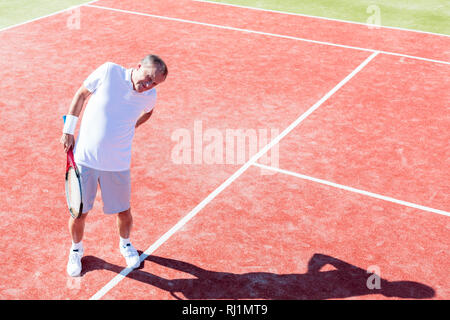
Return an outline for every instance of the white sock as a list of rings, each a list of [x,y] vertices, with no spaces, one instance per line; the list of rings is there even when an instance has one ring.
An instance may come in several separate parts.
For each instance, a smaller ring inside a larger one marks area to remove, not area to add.
[[[120,237],[120,246],[124,246],[123,247],[130,243],[130,242],[129,238],[124,238]]]
[[[82,241],[81,241],[77,243],[74,243],[72,240],[72,244],[71,249],[73,251],[80,251],[84,248],[83,247]]]

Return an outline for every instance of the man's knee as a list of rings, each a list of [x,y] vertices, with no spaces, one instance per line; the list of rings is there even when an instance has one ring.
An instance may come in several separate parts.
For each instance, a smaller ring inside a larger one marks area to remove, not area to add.
[[[130,208],[126,210],[118,213],[118,217],[122,219],[131,218],[131,210]]]
[[[88,212],[84,213],[82,213],[80,217],[76,218],[73,218],[71,215],[69,219],[76,223],[79,222],[81,222],[85,220],[87,216]]]

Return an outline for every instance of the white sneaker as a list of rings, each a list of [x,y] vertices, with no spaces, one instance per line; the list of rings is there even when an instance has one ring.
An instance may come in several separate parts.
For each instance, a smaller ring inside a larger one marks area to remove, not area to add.
[[[126,261],[127,265],[127,267],[134,269],[139,267],[140,265],[140,260],[139,255],[137,251],[130,242],[129,244],[122,246],[121,244],[120,248],[120,252],[124,257]]]
[[[69,260],[67,266],[67,271],[68,275],[72,277],[76,277],[80,275],[82,269],[81,260],[81,259],[83,255],[83,249],[78,249],[80,250],[71,250],[69,256]]]

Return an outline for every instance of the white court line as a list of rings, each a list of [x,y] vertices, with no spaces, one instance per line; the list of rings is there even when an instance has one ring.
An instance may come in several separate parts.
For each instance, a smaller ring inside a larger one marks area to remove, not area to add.
[[[381,195],[374,193],[339,184],[305,175],[273,167],[265,165],[259,163],[255,163],[252,165],[265,169],[274,171],[288,175],[307,180],[326,185],[341,189],[352,192],[371,197],[383,200],[402,205],[417,209],[434,213],[447,216],[450,216],[450,212],[445,211],[424,206],[386,196]]]
[[[1,29],[0,28],[0,32],[4,31],[23,25],[36,21],[49,17],[62,13],[66,11],[74,10],[75,9],[85,5],[89,5],[95,2],[100,1],[98,0],[94,0],[89,2],[73,6],[54,12],[50,14],[38,17],[30,20],[24,21],[20,23],[8,26]]]
[[[211,27],[216,28],[222,29],[262,35],[294,40],[324,45],[344,48],[357,50],[369,52],[375,52],[390,55],[425,61],[430,62],[443,64],[450,65],[450,62],[414,56],[404,54],[385,51],[352,46],[337,44],[333,43],[302,38],[284,35],[277,34],[245,29],[226,26],[207,23],[200,22],[196,21],[150,14],[126,10],[87,4],[86,7],[97,8],[99,9],[144,16],[160,19],[180,22]]]
[[[307,117],[318,108],[368,64],[372,60],[378,55],[378,52],[373,53],[355,69],[317,102],[291,124],[268,144],[252,157],[231,176],[210,194],[200,203],[160,238],[145,251],[140,257],[141,262],[143,261],[157,249],[175,233],[185,225],[189,221],[201,210],[219,194],[235,180],[262,156],[290,132]],[[89,300],[97,300],[104,296],[105,294],[115,286],[133,270],[127,268],[123,270],[95,294]]]
[[[204,0],[191,0],[193,1],[203,3],[213,4],[234,7],[253,10],[267,12],[297,16],[332,21],[365,26],[372,26],[372,25],[365,23],[339,19],[324,17],[310,15],[298,13],[267,9],[240,5]],[[381,25],[379,26],[375,26],[385,29],[390,29],[411,32],[426,34],[433,35],[437,36],[450,37],[450,35],[419,30],[414,29],[410,29],[398,27],[386,26]]]

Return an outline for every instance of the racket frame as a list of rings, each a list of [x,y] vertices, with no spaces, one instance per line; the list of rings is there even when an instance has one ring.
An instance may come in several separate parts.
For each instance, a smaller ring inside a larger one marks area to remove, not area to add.
[[[80,218],[82,214],[83,205],[82,196],[81,179],[79,171],[75,163],[73,155],[73,151],[71,147],[67,153],[67,162],[65,178],[65,179],[66,201],[71,215],[74,219]],[[71,168],[73,168],[75,172],[80,190],[80,206],[78,215],[74,212],[70,205],[69,197],[68,192],[68,186],[69,180],[68,182],[69,170]]]

